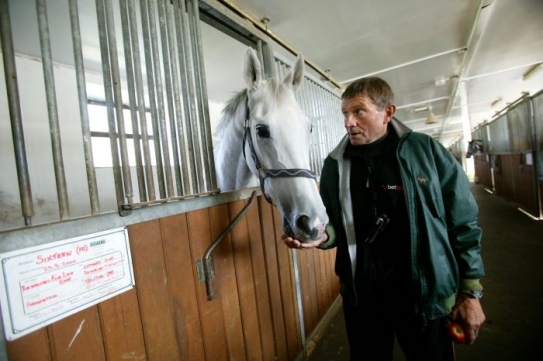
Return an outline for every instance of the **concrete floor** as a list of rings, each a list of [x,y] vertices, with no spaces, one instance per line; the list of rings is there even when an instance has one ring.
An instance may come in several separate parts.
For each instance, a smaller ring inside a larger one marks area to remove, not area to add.
[[[481,186],[473,185],[472,189],[480,209],[480,225],[483,229],[483,256],[487,276],[482,281],[485,291],[482,304],[487,319],[480,332],[478,340],[473,346],[455,345],[457,361],[543,361],[543,348],[541,344],[543,336],[543,221],[535,221],[517,210],[516,206],[500,197],[489,193]],[[343,313],[340,307],[336,307],[337,312],[332,316],[326,330],[307,360],[312,361],[348,361],[348,347],[344,327]],[[405,361],[401,351],[396,346],[394,361]]]

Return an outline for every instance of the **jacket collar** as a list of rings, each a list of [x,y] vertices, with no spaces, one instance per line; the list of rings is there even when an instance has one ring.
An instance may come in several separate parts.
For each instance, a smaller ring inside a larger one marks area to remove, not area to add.
[[[331,157],[339,161],[343,156],[346,147],[349,143],[349,137],[347,133],[340,141],[334,150],[330,154]],[[406,134],[412,132],[412,129],[410,128],[394,117],[393,118],[390,123],[392,128],[397,134],[400,139]]]

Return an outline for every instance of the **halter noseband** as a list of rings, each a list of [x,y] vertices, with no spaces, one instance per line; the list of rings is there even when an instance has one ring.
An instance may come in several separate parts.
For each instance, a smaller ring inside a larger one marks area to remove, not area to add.
[[[251,155],[257,171],[260,183],[261,190],[266,200],[271,204],[273,204],[270,196],[265,192],[264,185],[266,178],[293,178],[300,177],[313,179],[316,181],[316,174],[310,170],[306,169],[291,168],[285,169],[268,169],[261,164],[256,153],[250,131],[250,113],[248,103],[248,96],[246,102],[246,110],[243,143],[243,154],[245,159],[245,143],[248,142]]]

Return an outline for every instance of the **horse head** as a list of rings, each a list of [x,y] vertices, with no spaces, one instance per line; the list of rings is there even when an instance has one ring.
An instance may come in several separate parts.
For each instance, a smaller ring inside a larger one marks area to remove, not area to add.
[[[261,64],[255,52],[250,47],[245,56],[243,71],[247,89],[238,95],[238,105],[231,109],[232,114],[243,114],[243,131],[237,130],[238,138],[243,134],[243,148],[238,144],[234,146],[244,151],[239,156],[243,162],[243,168],[232,161],[233,153],[229,153],[229,160],[225,162],[227,150],[216,150],[217,175],[219,186],[222,190],[229,185],[221,185],[221,180],[228,180],[227,176],[220,172],[236,172],[237,178],[244,178],[246,173],[254,184],[260,184],[264,196],[278,208],[283,217],[284,233],[303,241],[316,240],[323,235],[328,218],[317,188],[316,177],[310,169],[310,143],[311,123],[300,107],[295,97],[295,92],[302,83],[304,75],[304,60],[300,54],[288,74],[281,80],[274,78],[264,78]],[[238,180],[235,184],[252,184]],[[229,166],[224,165],[229,162]]]
[[[468,149],[466,153],[466,158],[469,158],[473,155],[483,154],[483,140],[479,139],[475,139],[471,141],[468,141]]]

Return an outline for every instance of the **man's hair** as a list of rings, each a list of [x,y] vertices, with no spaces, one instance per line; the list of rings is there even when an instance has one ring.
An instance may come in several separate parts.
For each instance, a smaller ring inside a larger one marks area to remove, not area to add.
[[[367,77],[356,80],[346,88],[341,97],[343,99],[351,99],[358,95],[366,95],[373,101],[378,108],[383,109],[388,105],[394,104],[394,94],[389,84],[379,77]]]

